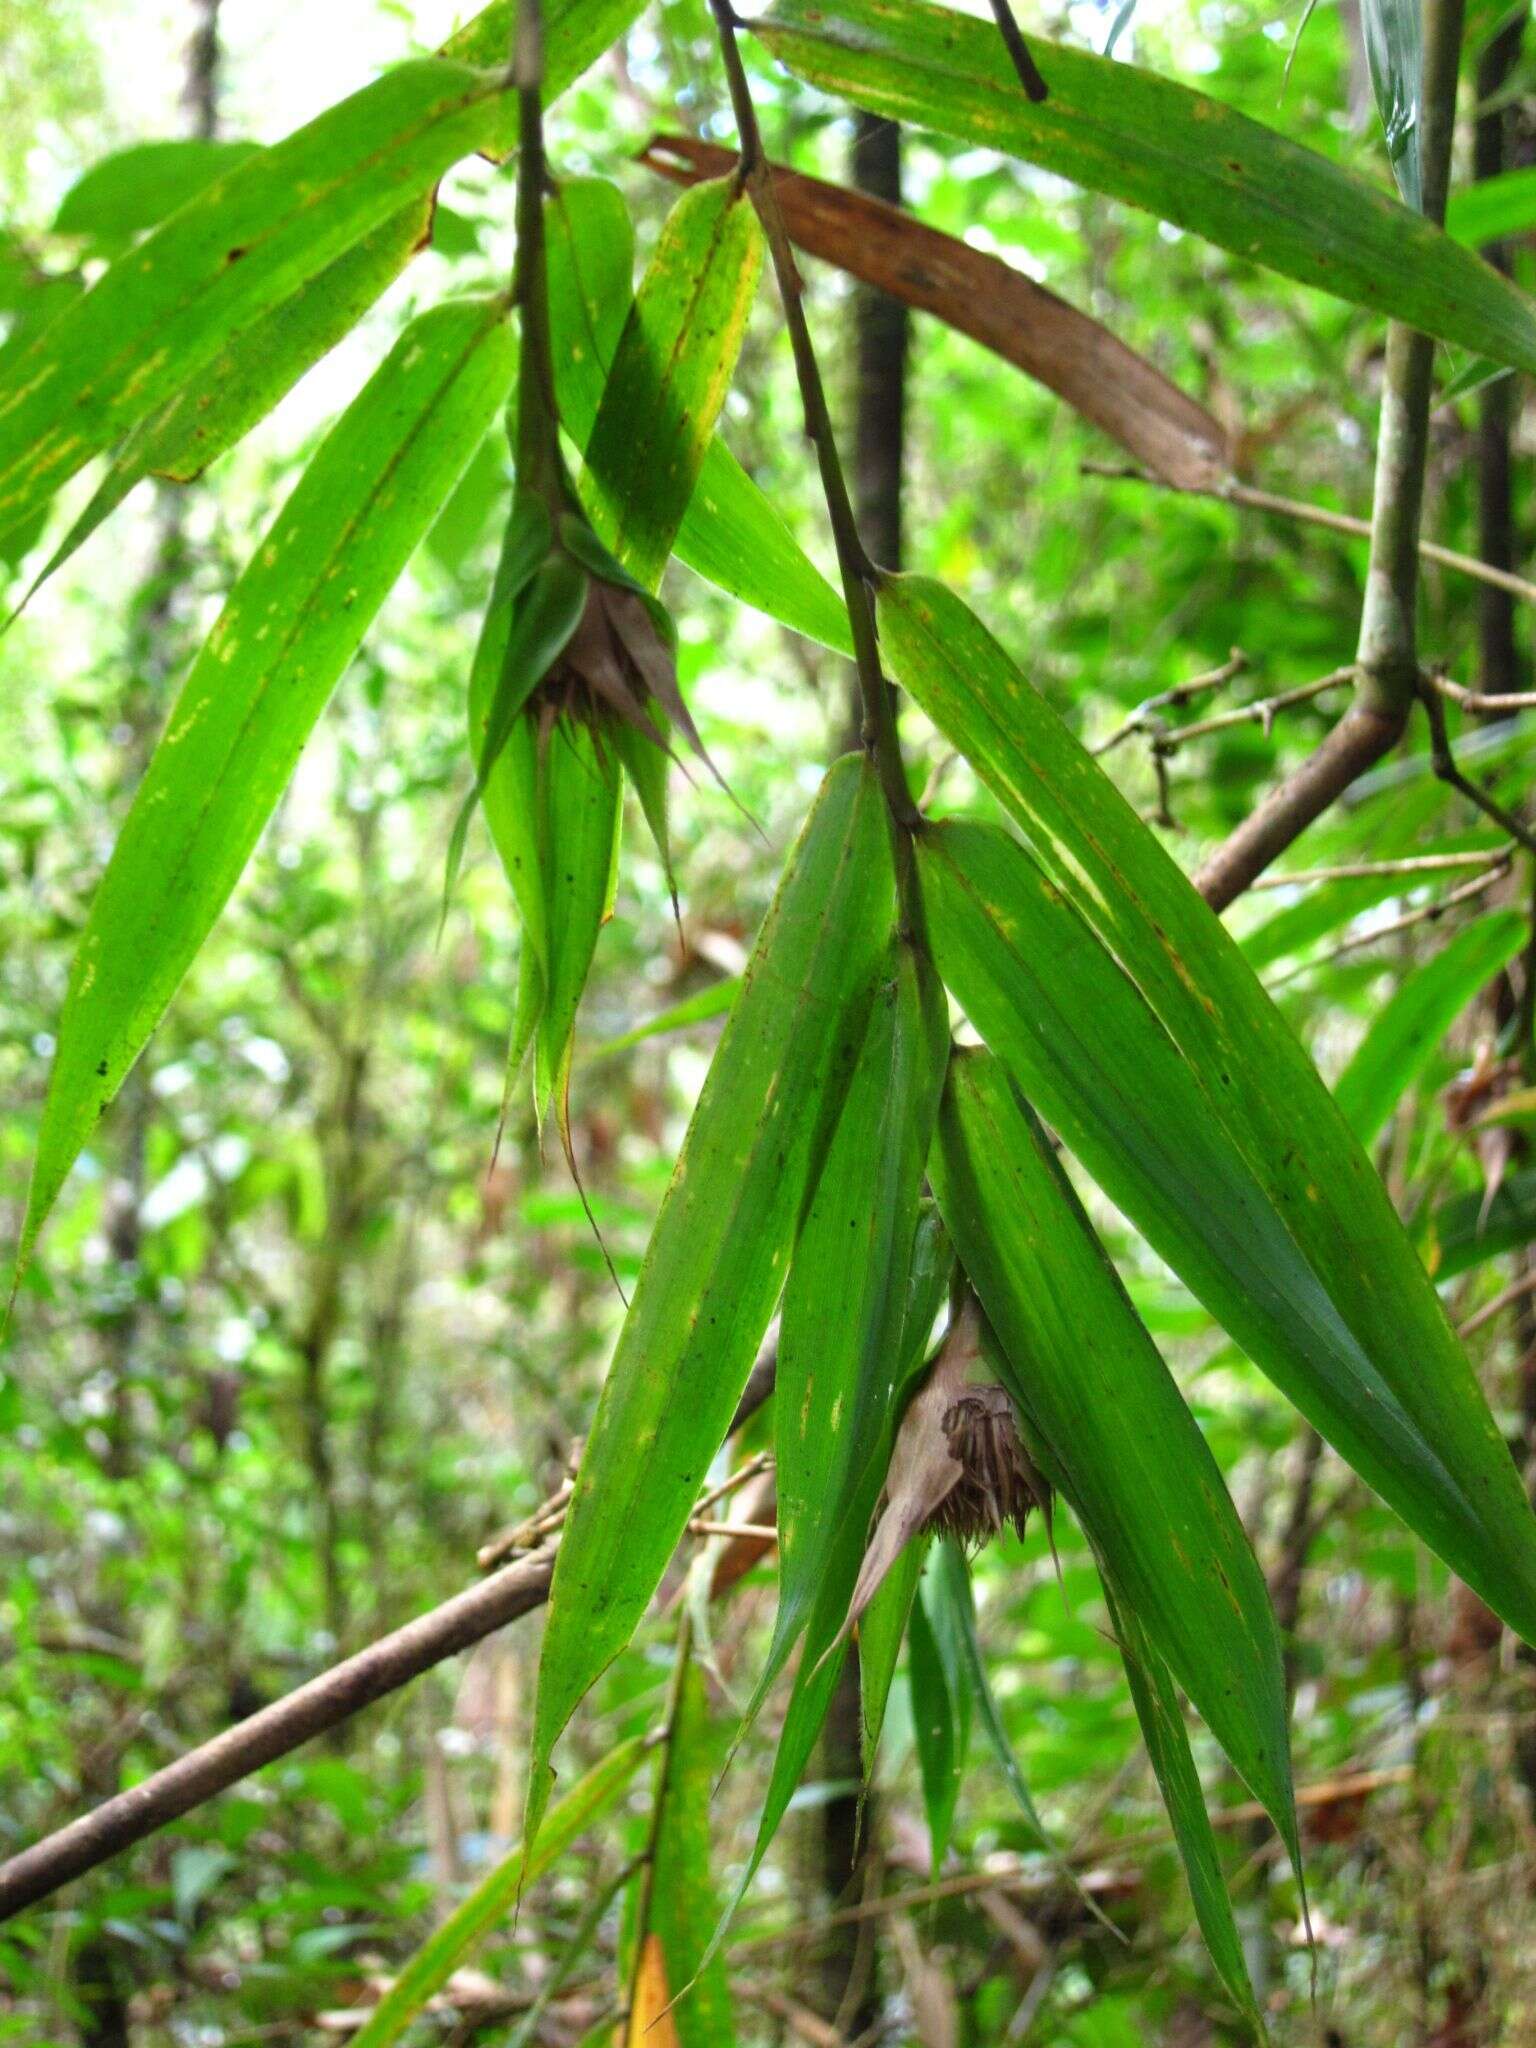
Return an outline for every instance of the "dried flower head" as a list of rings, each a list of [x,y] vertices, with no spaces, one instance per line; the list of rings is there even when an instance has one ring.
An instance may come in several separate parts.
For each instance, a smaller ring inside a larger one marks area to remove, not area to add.
[[[919,1533],[944,1533],[978,1546],[1010,1523],[1022,1536],[1030,1508],[1038,1506],[1049,1521],[1052,1491],[1025,1449],[1011,1396],[993,1377],[985,1355],[981,1311],[973,1295],[967,1295],[922,1386],[909,1403],[897,1433],[886,1484],[884,1506],[869,1545],[850,1607],[848,1626],[858,1620],[908,1542]]]

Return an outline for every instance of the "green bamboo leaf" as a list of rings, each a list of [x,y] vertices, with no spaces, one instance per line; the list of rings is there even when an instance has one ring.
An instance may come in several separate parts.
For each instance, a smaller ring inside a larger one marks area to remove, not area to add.
[[[1199,1087],[1200,1122],[1231,1140],[1358,1349],[1358,1367],[1348,1374],[1252,1353],[1388,1501],[1518,1632],[1536,1641],[1536,1527],[1505,1444],[1386,1191],[1311,1062],[1225,929],[1143,822],[966,607],[936,583],[905,577],[887,581],[879,598],[882,645],[892,672],[968,759],[1021,827],[1055,889],[1085,918],[1139,989]]]
[[[635,236],[629,209],[616,184],[600,178],[563,179],[549,197],[545,208],[550,311],[557,394],[562,423],[581,448],[589,441],[602,399],[604,387],[634,303]]]
[[[941,1541],[930,1548],[910,1612],[908,1628],[908,1675],[911,1698],[913,1731],[929,1832],[931,1871],[937,1877],[950,1842],[955,1810],[969,1747],[971,1694],[961,1619],[946,1581],[948,1542]]]
[[[862,1753],[866,1780],[873,1774],[890,1691],[930,1538],[918,1537],[904,1548],[860,1619],[857,1632],[861,1697]]]
[[[941,991],[929,965],[906,940],[894,945],[826,1158],[794,1249],[782,1310],[775,1403],[775,1459],[779,1545],[779,1603],[774,1634],[756,1689],[754,1712],[781,1669],[825,1581],[842,1513],[886,1428],[896,1400],[923,1173],[931,1141],[948,1047],[948,1021]]]
[[[841,600],[794,540],[780,515],[717,436],[710,441],[673,545],[680,560],[727,592],[829,647],[851,653],[847,615]],[[551,311],[562,422],[580,447],[591,437],[606,378],[632,303],[633,233],[622,197],[615,187],[598,180],[571,180],[559,187],[548,208]]]
[[[964,1673],[991,1749],[1033,1838],[1041,1848],[1049,1848],[1049,1840],[1010,1742],[992,1686],[978,1635],[970,1573],[963,1550],[953,1538],[944,1538],[939,1547],[941,1553],[931,1579],[934,1601],[943,1603],[950,1617],[949,1627],[962,1655]]]
[[[1455,190],[1447,202],[1446,231],[1460,241],[1477,248],[1496,240],[1529,232],[1536,223],[1536,167],[1521,167]]]
[[[1536,1169],[1508,1176],[1490,1201],[1483,1190],[1451,1196],[1434,1211],[1427,1248],[1436,1277],[1442,1280],[1454,1278],[1487,1260],[1536,1241]]]
[[[558,720],[544,740],[544,773],[539,784],[543,810],[539,822],[548,914],[549,962],[545,1003],[539,1029],[539,1099],[555,1097],[563,1135],[567,1138],[564,1081],[576,1016],[602,925],[610,911],[621,810],[621,779],[617,757],[601,738],[576,721]]]
[[[1240,1344],[1371,1482],[1425,1530],[1476,1559],[1482,1542],[1476,1502],[1469,1502],[1342,1320],[1238,1145],[1211,1111],[1198,1080],[1143,997],[1075,908],[1017,843],[992,826],[947,824],[925,833],[918,854],[932,912],[932,939],[947,982],[995,1053],[1105,1189]]]
[[[1434,958],[1409,975],[1380,1012],[1336,1085],[1335,1098],[1361,1144],[1368,1144],[1381,1130],[1400,1098],[1428,1067],[1447,1031],[1474,997],[1519,953],[1529,934],[1524,916],[1507,908],[1472,922],[1459,931]]]
[[[589,506],[597,532],[639,582],[654,590],[693,492],[721,405],[730,384],[761,270],[763,238],[751,203],[737,179],[727,179],[686,192],[672,210],[623,330],[585,453]]]
[[[1131,203],[1285,275],[1527,370],[1536,369],[1536,316],[1525,296],[1489,266],[1383,191],[1218,101],[1155,74],[1056,42],[1038,46],[1051,91],[1039,104],[1022,95],[1007,52],[990,24],[919,0],[778,0],[754,31],[792,73],[871,111],[1021,157],[1085,187]]]
[[[719,1744],[709,1709],[704,1677],[696,1662],[688,1657],[679,1675],[669,1737],[658,1765],[656,1791],[657,1808],[643,1929],[659,1938],[669,1990],[676,1999],[670,2014],[678,2048],[731,2048],[735,2035],[729,1982],[722,1958],[705,1961],[720,1908],[711,1877],[711,1805],[721,1761]]]
[[[740,990],[740,976],[728,976],[660,1012],[645,1022],[618,1036],[586,1049],[582,1057],[588,1062],[612,1056],[658,1036],[667,1035],[714,1019],[730,1009]]]
[[[790,1241],[811,1168],[813,1137],[835,1077],[846,1075],[889,933],[894,889],[887,819],[868,764],[849,756],[831,769],[789,861],[711,1067],[658,1218],[582,1459],[556,1567],[539,1678],[529,1796],[530,1838],[548,1793],[550,1751],[582,1695],[627,1641],[683,1531],[699,1483],[723,1435],[783,1280]]]
[[[1415,211],[1421,210],[1421,125],[1423,94],[1424,46],[1421,0],[1362,0],[1360,11],[1361,32],[1374,95],[1393,174],[1404,203]]]
[[[1129,1605],[1116,1599],[1106,1583],[1105,1592],[1143,1738],[1173,1830],[1199,1924],[1212,1959],[1230,1996],[1261,2042],[1268,2037],[1251,1982],[1200,1780],[1193,1760],[1178,1696],[1168,1669]]]
[[[351,330],[425,242],[433,207],[427,193],[389,218],[282,302],[235,333],[213,360],[161,408],[136,424],[118,448],[100,485],[33,584],[31,594],[57,572],[146,476],[153,474],[181,484],[193,480],[264,418],[301,377]]]
[[[714,1938],[719,1944],[790,1804],[824,1722],[847,1653],[845,1626],[876,1507],[885,1482],[897,1429],[907,1398],[928,1357],[930,1337],[954,1266],[948,1234],[929,1204],[920,1213],[907,1289],[899,1368],[876,1441],[848,1489],[809,1619],[776,1750],[773,1767],[753,1849]],[[892,1645],[889,1668],[882,1677],[875,1722],[876,1736],[896,1659]],[[887,1584],[905,1577],[901,1559]],[[909,1548],[921,1554],[920,1541]],[[871,1696],[865,1714],[876,1705]]]
[[[515,503],[471,673],[469,720],[476,775],[452,828],[445,878],[445,904],[456,880],[469,820],[495,783],[501,801],[488,808],[493,832],[516,891],[521,853],[529,834],[538,837],[537,823],[523,808],[529,754],[526,741],[506,777],[498,773],[524,717],[529,698],[573,636],[588,598],[586,574],[561,553],[543,554],[549,543],[549,521],[541,503],[528,498]],[[543,960],[549,948],[541,918],[535,942]],[[517,851],[503,850],[502,840],[511,835]]]
[[[627,32],[644,7],[644,0],[544,0],[542,19],[544,42],[544,100],[547,105],[562,93]],[[509,60],[516,17],[516,0],[494,0],[444,42],[440,56],[484,68],[505,67]]]
[[[548,1813],[537,1841],[516,1846],[434,1932],[406,1966],[353,2038],[355,2048],[384,2048],[399,2037],[480,1941],[504,1921],[525,1889],[544,1872],[613,1805],[635,1773],[649,1745],[642,1736],[619,1743]]]
[[[331,431],[240,579],[184,684],[93,900],[66,994],[22,1237],[23,1263],[73,1160],[152,1031],[237,881],[335,682],[508,392],[514,352],[500,301],[465,301],[440,307],[411,323],[368,384]]]
[[[0,531],[23,520],[89,460],[190,381],[236,334],[316,275],[467,153],[506,145],[513,120],[504,74],[485,74],[437,58],[400,66],[213,182],[114,265],[10,364],[0,388]]]
[[[1271,1816],[1295,1861],[1299,1860],[1279,1638],[1263,1578],[1212,1456],[1066,1179],[1049,1142],[992,1055],[980,1050],[952,1056],[930,1174],[959,1258],[996,1333],[1006,1385],[1059,1468],[1089,1537],[1238,1771]]]
[[[54,234],[88,237],[101,242],[123,242],[157,225],[214,180],[257,152],[259,144],[231,139],[188,137],[138,143],[112,153],[94,163],[66,192],[53,221]]]

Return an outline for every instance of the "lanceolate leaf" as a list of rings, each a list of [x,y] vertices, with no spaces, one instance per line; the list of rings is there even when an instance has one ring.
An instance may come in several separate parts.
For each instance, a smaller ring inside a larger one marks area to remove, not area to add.
[[[352,2040],[361,2048],[383,2048],[395,2041],[484,1937],[508,1919],[523,1890],[554,1863],[591,1825],[605,1814],[628,1784],[647,1751],[643,1736],[617,1744],[549,1813],[536,1843],[525,1843],[512,1850],[450,1915],[409,1962]]]
[[[544,0],[542,19],[544,46],[544,97],[546,104],[558,96],[628,31],[644,6],[644,0]],[[507,66],[512,46],[517,0],[495,0],[447,39],[439,55],[486,69]]]
[[[1026,99],[992,25],[918,0],[777,0],[754,30],[792,71],[816,86],[884,115],[1022,157],[1085,187],[1130,202],[1271,269],[1521,368],[1536,369],[1536,313],[1523,294],[1482,261],[1375,187],[1229,107],[1166,78],[1055,42],[1039,46],[1051,91],[1042,103]]]
[[[996,1333],[1008,1389],[1043,1441],[1104,1564],[1296,1858],[1297,1845],[1280,1643],[1263,1578],[1210,1451],[1094,1234],[1042,1130],[1022,1105],[993,1055],[979,1050],[952,1056],[931,1174],[958,1255]]]
[[[33,590],[62,566],[144,477],[153,474],[181,484],[192,480],[266,416],[293,385],[346,335],[426,241],[433,203],[427,194],[387,220],[286,299],[233,336],[212,362],[162,408],[142,421],[125,437],[100,485],[39,576]]]
[[[1167,1668],[1130,1607],[1116,1601],[1110,1587],[1105,1587],[1112,1623],[1119,1639],[1128,1682],[1148,1754],[1172,1825],[1201,1930],[1223,1983],[1261,2041],[1267,2036],[1253,1990],[1199,1776],[1193,1760],[1178,1695]]]
[[[774,1640],[763,1665],[756,1696],[761,1701],[798,1636],[824,1581],[843,1510],[890,1417],[902,1361],[902,1340],[920,1194],[948,1045],[947,1015],[933,970],[908,941],[895,945],[822,1172],[795,1246],[783,1307],[775,1404],[780,1593]]]
[[[1421,127],[1424,57],[1422,0],[1361,0],[1360,23],[1370,76],[1388,154],[1399,191],[1408,207],[1421,209]]]
[[[1432,960],[1412,973],[1374,1019],[1368,1033],[1337,1083],[1336,1100],[1360,1142],[1366,1145],[1382,1128],[1397,1102],[1429,1064],[1446,1032],[1476,995],[1520,951],[1528,936],[1526,919],[1511,908],[1483,917],[1459,931]]]
[[[935,1599],[943,1602],[951,1615],[954,1638],[959,1647],[969,1688],[993,1754],[1032,1835],[1042,1848],[1050,1846],[1047,1835],[1017,1761],[990,1680],[978,1634],[970,1573],[963,1551],[955,1539],[945,1537],[930,1581]]]
[[[1144,824],[966,607],[937,583],[889,579],[878,600],[883,648],[892,671],[973,765],[1023,829],[1050,880],[1092,926],[1139,988],[1199,1086],[1203,1120],[1222,1129],[1241,1154],[1389,1398],[1382,1401],[1375,1435],[1359,1429],[1348,1442],[1333,1434],[1343,1401],[1359,1406],[1349,1384],[1312,1375],[1307,1410],[1346,1457],[1374,1459],[1359,1468],[1399,1511],[1521,1633],[1536,1640],[1536,1528],[1508,1451],[1389,1198],[1312,1064],[1226,931]],[[1397,1414],[1414,1426],[1404,1441]],[[1303,1406],[1303,1384],[1286,1389]]]
[[[929,1834],[931,1869],[937,1876],[947,1850],[968,1748],[970,1697],[954,1610],[936,1592],[936,1570],[941,1564],[944,1545],[939,1543],[929,1553],[911,1608],[908,1629],[908,1671],[914,1736]]]
[[[616,755],[584,725],[563,719],[546,736],[540,825],[548,901],[549,983],[540,1028],[540,1099],[558,1090],[562,1133],[564,1129],[563,1076],[578,1008],[601,926],[609,912],[621,807],[621,780]]]
[[[776,1833],[804,1771],[825,1718],[846,1654],[847,1619],[874,1513],[885,1482],[895,1436],[908,1395],[928,1356],[928,1342],[954,1266],[948,1235],[930,1209],[921,1214],[906,1293],[907,1309],[899,1354],[899,1367],[876,1441],[848,1488],[837,1528],[826,1551],[822,1577],[807,1625],[753,1848],[715,1939],[717,1945]],[[897,1639],[874,1679],[879,1694],[865,1695],[866,1727],[877,1737],[900,1637],[900,1623],[891,1615]],[[904,1557],[886,1584],[906,1578]]]
[[[1536,223],[1536,167],[1521,167],[1458,189],[1450,197],[1447,208],[1446,230],[1459,240],[1478,248],[1501,238],[1528,232]]]
[[[122,259],[10,364],[0,391],[0,530],[21,521],[97,453],[183,387],[236,333],[304,284],[465,154],[506,143],[511,116],[503,76],[429,58],[401,66],[319,116],[283,142],[241,163],[199,194]]]
[[[862,1753],[866,1779],[873,1775],[889,1694],[930,1539],[922,1536],[909,1543],[875,1593],[857,1627],[861,1697]]]
[[[22,1240],[23,1262],[71,1164],[165,1009],[233,888],[335,684],[377,609],[455,482],[509,388],[514,356],[501,301],[463,301],[436,309],[413,323],[323,444],[233,592],[178,697],[90,909],[62,1014]]]
[[[936,954],[946,980],[998,1057],[1110,1195],[1252,1357],[1405,1515],[1478,1564],[1482,1526],[1442,1461],[1436,1445],[1423,1437],[1346,1326],[1286,1227],[1274,1201],[1207,1103],[1196,1077],[1143,997],[1074,907],[1018,844],[992,826],[949,824],[929,829],[919,846]]]
[[[640,583],[655,588],[690,498],[731,379],[761,269],[762,237],[751,202],[736,180],[724,180],[683,195],[669,217],[622,334],[586,452],[591,510],[598,533]]]
[[[734,2032],[730,1991],[723,1960],[717,1958],[701,1968],[720,1910],[712,1879],[710,1808],[722,1758],[711,1721],[704,1677],[697,1663],[689,1657],[679,1675],[668,1739],[658,1763],[653,1847],[646,1882],[646,1904],[641,1932],[659,1940],[668,1984],[676,1998],[670,2017],[680,2048],[731,2048]]]
[[[53,233],[88,237],[97,242],[121,242],[157,225],[197,192],[259,149],[255,143],[229,139],[185,137],[138,143],[97,160],[66,192],[53,221]]]
[[[850,756],[831,769],[790,859],[710,1070],[653,1234],[582,1460],[556,1567],[539,1680],[529,1798],[530,1837],[549,1791],[549,1753],[578,1700],[628,1639],[681,1536],[698,1485],[725,1430],[777,1296],[812,1157],[813,1129],[844,1086],[890,928],[894,884],[885,809],[867,764]]]
[[[1046,385],[1166,482],[1190,489],[1206,488],[1224,476],[1230,465],[1226,434],[1209,412],[1103,326],[1004,261],[867,194],[774,166],[775,187],[789,234],[798,246],[910,306],[936,315]],[[673,178],[727,174],[738,161],[732,152],[690,136],[665,135],[650,142],[643,158],[653,168]]]
[[[782,518],[717,436],[709,442],[690,501],[673,543],[679,558],[722,589],[828,646],[850,653],[851,642],[844,604],[796,543]],[[599,180],[570,180],[560,186],[547,209],[552,320],[556,351],[556,373],[563,424],[580,446],[590,437],[610,364],[631,305],[632,236],[627,210],[616,188]]]
[[[683,1030],[718,1017],[731,1007],[740,989],[740,977],[728,976],[674,1005],[621,1035],[585,1049],[581,1058],[589,1062],[609,1057],[655,1037]]]

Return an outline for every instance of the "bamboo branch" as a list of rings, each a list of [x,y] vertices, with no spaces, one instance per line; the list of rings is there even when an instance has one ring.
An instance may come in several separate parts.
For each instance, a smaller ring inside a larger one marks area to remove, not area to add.
[[[1422,686],[1420,692],[1430,726],[1433,768],[1436,776],[1465,797],[1528,851],[1536,852],[1536,838],[1516,816],[1463,773],[1456,762],[1447,728],[1443,704],[1438,694],[1430,687]]]
[[[1198,695],[1222,686],[1244,672],[1250,666],[1248,658],[1240,649],[1234,648],[1227,662],[1145,699],[1114,732],[1089,750],[1097,757],[1103,756],[1136,734],[1161,732],[1162,722],[1156,715],[1166,708],[1179,708]]]
[[[1195,884],[1218,911],[1228,905],[1363,773],[1384,756],[1403,734],[1420,684],[1415,623],[1421,516],[1434,348],[1432,340],[1394,322],[1389,327],[1378,437],[1369,562],[1356,657],[1355,700],[1313,755],[1263,801],[1200,869]],[[1443,225],[1453,137],[1464,0],[1425,0],[1421,152],[1422,207],[1427,219]]]
[[[517,1618],[540,1607],[548,1598],[556,1553],[548,1548],[511,1564],[335,1666],[0,1865],[0,1923],[32,1905],[277,1759],[281,1758]],[[772,1393],[777,1338],[776,1325],[764,1341],[729,1430],[735,1434]]]
[[[1437,855],[1412,856],[1393,859],[1347,863],[1307,870],[1290,870],[1262,875],[1251,886],[1255,892],[1312,884],[1393,876],[1409,877],[1476,867],[1507,866],[1514,849],[1504,848]]]
[[[1301,973],[1313,971],[1342,957],[1420,924],[1437,922],[1454,908],[1483,894],[1509,872],[1510,856],[1498,857],[1488,870],[1441,897],[1406,912],[1391,921],[1347,938],[1329,951],[1274,977],[1266,986],[1273,988]]]
[[[1231,481],[1199,485],[1174,483],[1142,469],[1086,459],[1079,466],[1079,474],[1176,491],[1180,494],[1207,497],[1242,508],[1265,512],[1352,538],[1369,539],[1372,525],[1366,519]],[[1421,558],[1508,593],[1527,603],[1536,603],[1536,584],[1496,565],[1421,537],[1416,546]]]
[[[902,762],[891,691],[880,664],[872,591],[877,572],[859,537],[804,306],[802,283],[776,193],[736,35],[736,17],[728,0],[711,0],[740,143],[740,175],[761,223],[777,280],[803,407],[805,432],[816,455],[850,621],[864,716],[863,745],[875,764],[902,845],[918,821]],[[905,912],[915,910],[915,893],[904,885],[911,866],[909,854],[899,865]]]
[[[1536,707],[1536,692],[1508,692],[1490,693],[1469,689],[1436,672],[1431,672],[1423,678],[1425,687],[1462,709],[1481,715],[1499,717],[1516,711]]]
[[[1167,757],[1188,741],[1219,731],[1250,723],[1258,723],[1268,736],[1276,714],[1351,682],[1355,673],[1353,667],[1346,667],[1314,680],[1247,705],[1235,707],[1179,727],[1155,732],[1152,742],[1155,751]]]

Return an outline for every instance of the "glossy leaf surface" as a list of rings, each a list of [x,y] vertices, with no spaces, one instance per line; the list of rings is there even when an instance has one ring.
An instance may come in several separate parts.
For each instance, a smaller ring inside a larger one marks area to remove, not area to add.
[[[976,1051],[953,1056],[939,1121],[939,1141],[931,1168],[942,1213],[997,1338],[1010,1393],[1046,1444],[1096,1550],[1229,1756],[1295,1853],[1286,1699],[1278,1635],[1261,1573],[1211,1454],[1089,1223],[1048,1142],[992,1054]]]
[[[1527,938],[1526,922],[1519,913],[1507,909],[1480,919],[1458,931],[1433,958],[1409,975],[1377,1016],[1338,1082],[1334,1096],[1360,1142],[1367,1145],[1382,1129],[1398,1100],[1428,1066],[1448,1030],[1482,988],[1519,953]]]
[[[651,589],[657,584],[691,497],[732,376],[761,269],[763,240],[751,203],[735,180],[723,180],[685,194],[669,216],[620,338],[586,451],[589,505],[599,535],[636,579]]]
[[[909,944],[897,943],[873,1005],[867,1031],[821,1174],[796,1242],[782,1311],[775,1409],[780,1592],[775,1634],[756,1692],[761,1699],[803,1626],[825,1576],[843,1509],[889,1418],[900,1373],[919,1200],[948,1046],[947,1020],[936,980]]]
[[[812,1154],[813,1127],[844,1086],[890,926],[893,887],[888,830],[882,802],[867,765],[849,756],[831,769],[789,861],[715,1056],[659,1216],[588,1439],[559,1552],[540,1673],[529,1803],[531,1834],[547,1793],[549,1751],[587,1687],[628,1639],[682,1534],[696,1491],[725,1430],[779,1291]]]
[[[37,1151],[23,1242],[24,1257],[74,1158],[148,1038],[236,883],[341,672],[506,395],[512,373],[512,345],[500,303],[466,300],[435,309],[412,324],[322,445],[225,606],[179,695],[97,891],[73,968]]]
[[[1164,77],[1056,42],[1040,47],[1051,90],[1042,103],[1023,95],[1006,52],[992,25],[919,0],[778,0],[756,29],[772,53],[805,81],[880,114],[1020,157],[1088,188],[1144,208],[1249,260],[1521,368],[1536,369],[1536,312],[1522,293],[1464,248],[1377,188],[1232,108]]]
[[[174,395],[237,333],[303,285],[464,155],[505,142],[509,115],[502,79],[434,58],[400,66],[213,182],[120,261],[11,363],[0,389],[0,529],[18,522],[121,433]]]
[[[888,580],[879,599],[882,645],[891,670],[972,764],[1023,830],[1055,889],[1081,913],[1139,989],[1200,1089],[1201,1121],[1220,1128],[1239,1151],[1367,1363],[1357,1402],[1345,1382],[1320,1382],[1310,1400],[1349,1398],[1365,1425],[1372,1377],[1382,1387],[1376,1425],[1337,1442],[1344,1455],[1375,1460],[1362,1470],[1407,1520],[1521,1633],[1536,1638],[1536,1526],[1498,1429],[1386,1191],[1316,1070],[1228,933],[1142,821],[961,600],[926,578]],[[1337,1425],[1312,1409],[1327,1435]]]

